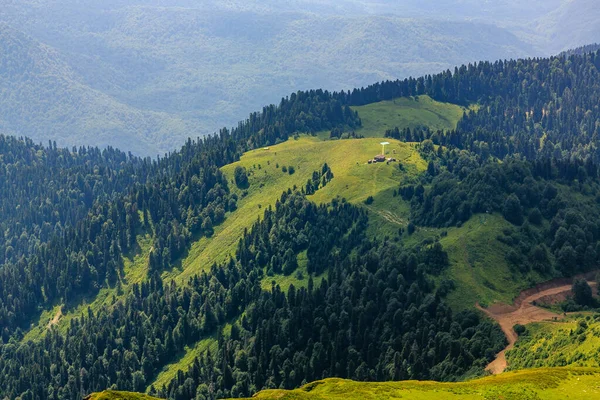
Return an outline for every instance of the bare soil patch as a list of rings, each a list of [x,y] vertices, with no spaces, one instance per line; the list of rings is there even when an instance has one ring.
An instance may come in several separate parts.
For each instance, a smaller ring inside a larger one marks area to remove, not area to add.
[[[536,306],[531,303],[542,300],[545,303],[564,300],[571,291],[573,278],[562,278],[542,283],[533,288],[522,291],[517,297],[512,305],[500,304],[496,304],[486,309],[477,304],[476,307],[491,318],[497,321],[507,338],[508,342],[508,346],[496,355],[496,359],[485,368],[493,374],[499,374],[507,368],[506,351],[512,349],[518,337],[513,328],[516,324],[524,325],[534,322],[539,322],[547,320],[556,320],[564,316]],[[596,272],[592,272],[587,274],[578,276],[588,279],[589,286],[594,286],[597,284],[589,280],[594,276]]]

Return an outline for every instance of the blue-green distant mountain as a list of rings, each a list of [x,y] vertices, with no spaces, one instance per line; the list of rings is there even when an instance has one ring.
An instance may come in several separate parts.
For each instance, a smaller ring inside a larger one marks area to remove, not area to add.
[[[0,125],[1,132],[27,136],[45,143],[49,140],[55,141],[64,146],[87,145],[107,146],[115,145],[138,154],[155,154],[171,136],[180,137],[195,132],[192,124],[168,113],[138,109],[86,84],[85,80],[65,61],[65,57],[56,50],[6,26],[0,26],[0,102],[1,106]]]
[[[91,144],[103,146],[109,144],[141,154],[151,155],[175,148],[186,138],[212,132],[221,126],[234,124],[240,117],[293,91],[320,87],[337,90],[363,86],[374,81],[433,73],[467,62],[548,54],[595,41],[593,24],[580,27],[576,22],[579,14],[588,22],[597,12],[590,1],[536,0],[525,5],[515,0],[484,2],[471,0],[455,1],[423,1],[297,0],[289,2],[270,1],[112,0],[100,2],[93,0],[26,0],[3,5],[0,18],[11,30],[3,29],[2,47],[12,43],[11,51],[3,53],[4,61],[23,74],[0,77],[3,130],[44,141],[52,139],[63,145]],[[18,55],[24,54],[53,69],[51,73],[38,69],[27,71]],[[567,29],[576,42],[563,40],[559,34]]]

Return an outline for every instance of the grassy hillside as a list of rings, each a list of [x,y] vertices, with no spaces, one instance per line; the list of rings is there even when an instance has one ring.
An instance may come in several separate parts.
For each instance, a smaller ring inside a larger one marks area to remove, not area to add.
[[[339,197],[368,208],[371,213],[371,234],[380,237],[396,235],[399,228],[405,228],[408,223],[409,205],[392,194],[401,182],[411,179],[426,169],[426,163],[420,156],[413,145],[391,140],[386,149],[388,155],[396,158],[405,166],[402,172],[395,163],[370,165],[365,162],[381,151],[380,139],[372,138],[353,140],[321,141],[318,137],[302,136],[297,140],[290,140],[275,146],[253,150],[244,155],[239,162],[223,167],[223,171],[231,181],[230,188],[239,195],[238,210],[227,215],[225,222],[216,227],[214,235],[209,238],[203,237],[194,242],[185,257],[169,271],[164,273],[164,278],[184,282],[190,277],[217,262],[225,260],[234,253],[238,238],[264,213],[264,208],[274,204],[283,191],[294,186],[300,187],[326,162],[331,168],[335,176],[330,183],[309,198],[316,203],[330,202],[333,198]],[[124,272],[121,289],[105,288],[93,299],[81,299],[79,307],[63,310],[61,305],[42,312],[39,319],[26,334],[24,340],[37,340],[53,325],[65,330],[71,318],[81,315],[90,306],[94,312],[111,304],[127,292],[132,283],[138,283],[146,278],[148,253],[152,245],[151,236],[139,236],[139,247],[136,255],[124,259]],[[374,136],[383,120],[394,121],[390,126],[396,126],[404,120],[420,125],[436,124],[431,115],[443,115],[447,118],[459,118],[463,110],[458,106],[436,102],[425,95],[417,99],[398,99],[394,102],[383,102],[357,108],[367,129]],[[300,275],[265,277],[262,288],[269,289],[273,281],[283,287],[304,285],[308,277],[302,270],[305,263],[299,254]],[[233,172],[238,165],[247,168],[250,185],[248,189],[238,189],[233,181]],[[424,238],[439,235],[440,230],[424,229],[408,240],[415,243]],[[295,168],[295,174],[283,173],[283,166]],[[371,195],[375,201],[367,206],[362,202]],[[460,237],[464,228],[458,228],[452,237]],[[459,257],[450,256],[460,269]],[[456,281],[470,284],[469,279],[465,277]],[[460,299],[457,303],[466,304]]]
[[[380,238],[387,237],[398,240],[398,230],[407,226],[410,214],[409,204],[393,193],[404,182],[412,181],[427,168],[427,163],[421,157],[414,144],[390,140],[386,150],[389,156],[397,158],[403,167],[398,163],[367,164],[368,160],[381,151],[381,138],[373,137],[348,140],[319,140],[322,135],[312,136],[304,135],[277,145],[253,150],[243,155],[239,161],[221,168],[230,181],[230,189],[239,196],[238,209],[227,214],[224,222],[215,228],[215,234],[209,238],[203,237],[193,242],[186,256],[170,270],[163,273],[163,279],[184,282],[194,275],[234,254],[238,239],[263,214],[266,207],[274,205],[282,192],[292,187],[302,187],[315,171],[327,163],[335,176],[326,186],[308,198],[316,203],[328,202],[338,197],[369,209],[370,221],[369,234]],[[517,293],[542,278],[537,276],[525,277],[512,273],[505,259],[507,247],[495,238],[509,225],[501,215],[475,215],[460,227],[441,229],[421,227],[412,235],[403,234],[402,239],[407,246],[418,245],[427,240],[439,239],[449,255],[451,265],[440,279],[452,279],[457,287],[449,296],[449,303],[457,310],[471,307],[477,302],[488,304],[496,302],[510,303]],[[416,99],[400,99],[395,102],[384,102],[357,108],[370,135],[376,136],[385,125],[411,124],[428,125],[459,118],[463,111],[462,107],[435,102],[426,96]],[[59,329],[66,329],[71,318],[81,315],[89,306],[95,311],[110,305],[128,292],[131,284],[146,279],[148,256],[152,243],[151,236],[140,236],[138,252],[124,260],[124,272],[121,288],[102,289],[94,299],[83,299],[78,307],[65,312],[58,306],[43,313],[38,324],[26,334],[26,340],[41,338],[49,326],[57,325]],[[186,371],[197,357],[208,349],[216,350],[216,337],[209,337],[189,346],[161,370],[148,384],[160,388],[174,378],[179,370]],[[298,256],[299,271],[289,276],[265,276],[261,286],[268,291],[274,282],[285,289],[291,284],[302,286],[307,283],[306,254],[301,252]],[[234,171],[239,165],[248,171],[249,183],[248,188],[238,188],[234,181]],[[326,272],[314,278],[318,281],[326,276]],[[365,200],[371,197],[373,201],[365,205]],[[294,173],[290,174],[290,167],[294,168]]]
[[[525,333],[520,336],[513,350],[507,351],[507,358],[511,369],[532,368],[538,367],[573,366],[600,367],[600,314],[586,314],[572,317],[562,321],[528,324]]]
[[[209,238],[203,237],[193,243],[187,255],[178,265],[163,274],[163,278],[184,282],[194,275],[234,254],[238,239],[263,214],[266,207],[274,205],[282,192],[294,186],[302,187],[314,172],[327,162],[334,175],[333,180],[308,198],[317,203],[328,202],[335,198],[343,198],[368,209],[370,213],[369,234],[373,237],[398,239],[398,230],[407,227],[410,214],[409,204],[393,194],[401,183],[412,180],[426,169],[426,165],[413,144],[391,140],[386,152],[402,162],[403,170],[395,163],[368,164],[367,160],[381,151],[381,137],[347,140],[320,140],[321,134],[315,137],[302,135],[298,138],[273,146],[253,150],[243,155],[240,161],[221,168],[230,181],[230,189],[239,195],[238,209],[226,215],[225,221],[215,228],[215,234]],[[457,289],[450,294],[449,303],[457,310],[473,307],[475,303],[490,304],[497,302],[510,303],[519,292],[543,278],[535,276],[526,278],[511,271],[505,259],[506,246],[495,239],[509,224],[499,215],[478,215],[458,228],[454,227],[446,229],[420,228],[411,236],[404,234],[401,239],[409,246],[418,245],[423,241],[439,238],[449,255],[451,266],[440,279],[453,279]],[[424,125],[434,122],[429,115],[453,115],[457,120],[462,113],[461,107],[435,102],[425,96],[418,100],[402,99],[396,102],[385,102],[357,108],[368,128],[376,136],[375,122],[369,122],[370,109],[376,108],[379,121],[411,121]],[[306,255],[301,252],[298,256],[299,271],[289,276],[277,275],[263,277],[262,288],[268,291],[274,282],[285,289],[292,283],[297,287],[307,285]],[[174,376],[178,369],[186,370],[200,350],[207,346],[202,340],[168,365],[153,383],[159,387]],[[234,169],[239,166],[245,168],[249,177],[249,188],[237,188],[234,181]],[[367,205],[364,201],[371,196],[374,201]],[[289,166],[294,166],[295,173],[289,174]],[[313,278],[319,281],[325,274]]]
[[[250,228],[253,222],[264,214],[264,208],[274,204],[284,191],[295,186],[300,187],[306,184],[313,172],[320,169],[325,162],[329,165],[334,175],[333,180],[324,188],[308,198],[318,203],[327,202],[336,197],[345,198],[351,202],[360,203],[370,196],[376,196],[380,193],[397,187],[399,182],[425,170],[426,164],[412,145],[392,140],[386,150],[404,164],[406,171],[400,171],[397,163],[368,165],[366,161],[381,152],[380,139],[371,138],[356,140],[321,141],[316,137],[302,136],[297,140],[291,140],[272,147],[257,149],[244,154],[240,161],[226,166],[222,169],[232,182],[231,189],[239,195],[238,208],[235,212],[228,214],[224,223],[215,228],[215,234],[210,238],[202,238],[193,244],[188,254],[177,267],[165,274],[165,278],[173,278],[182,282],[203,269],[227,258],[235,249],[238,239],[246,228]],[[238,189],[233,182],[233,174],[236,166],[242,166],[249,172],[249,189]],[[294,175],[282,171],[292,165],[295,169]]]
[[[186,256],[171,269],[163,273],[163,279],[184,282],[191,277],[234,254],[238,239],[263,214],[266,207],[274,205],[283,191],[295,186],[302,187],[314,172],[327,163],[334,174],[333,180],[308,198],[317,203],[329,202],[335,198],[343,198],[368,209],[370,217],[369,235],[380,238],[387,237],[397,239],[399,229],[407,227],[410,214],[410,206],[394,193],[401,183],[413,180],[426,169],[427,165],[413,144],[390,140],[386,150],[389,156],[397,158],[404,168],[399,169],[399,163],[368,164],[367,160],[381,152],[381,138],[373,137],[362,139],[322,141],[317,137],[303,135],[277,145],[253,150],[243,155],[239,161],[221,168],[230,181],[230,189],[239,196],[238,209],[227,214],[224,222],[215,228],[215,234],[209,238],[203,237],[193,242]],[[407,246],[419,245],[422,241],[439,238],[450,257],[451,266],[440,279],[447,278],[455,281],[456,289],[449,296],[450,304],[456,309],[470,308],[477,302],[484,304],[499,302],[510,303],[520,290],[530,286],[529,281],[513,274],[505,260],[506,246],[495,239],[509,224],[499,215],[477,215],[460,227],[444,229],[420,228],[412,235],[403,234],[402,239]],[[132,283],[140,282],[147,278],[148,254],[152,245],[151,236],[139,236],[137,253],[124,260],[124,272],[121,288],[104,288],[94,299],[81,299],[79,306],[63,311],[59,305],[42,313],[39,322],[25,335],[25,340],[38,340],[53,325],[65,330],[71,319],[80,315],[90,306],[95,312],[112,304],[128,292]],[[394,121],[390,126],[407,121],[423,125],[436,123],[431,115],[461,116],[463,110],[458,106],[439,103],[425,97],[380,103],[358,108],[366,128],[375,136],[383,121]],[[175,377],[178,370],[187,370],[196,357],[208,349],[215,350],[216,338],[210,337],[191,345],[164,367],[147,385],[161,387]],[[307,284],[306,254],[301,252],[298,256],[299,271],[289,276],[265,276],[261,286],[268,291],[274,282],[285,289],[291,284],[302,286]],[[245,168],[249,176],[249,188],[238,188],[234,181],[234,169],[239,166]],[[317,282],[325,276],[326,272],[314,278]],[[368,197],[374,198],[370,204],[364,204]],[[292,174],[288,173],[290,165],[296,171]]]
[[[94,393],[84,398],[84,400],[160,400],[156,398],[145,394],[117,391],[108,390],[103,392],[98,393]]]
[[[296,140],[292,139],[275,146],[253,150],[243,155],[240,161],[223,167],[223,171],[231,181],[230,188],[239,195],[238,209],[227,214],[224,222],[215,228],[215,234],[209,238],[204,237],[193,243],[187,255],[171,270],[163,274],[164,280],[174,279],[179,282],[184,282],[194,275],[234,254],[239,237],[263,214],[266,207],[274,205],[284,191],[295,186],[300,187],[306,184],[307,180],[327,162],[335,176],[327,185],[308,198],[317,203],[328,202],[337,197],[344,198],[353,203],[362,204],[369,195],[378,198],[383,193],[390,193],[404,179],[409,179],[426,169],[426,164],[412,145],[390,139],[389,153],[403,162],[406,171],[400,171],[397,164],[368,164],[367,160],[381,152],[380,139],[373,138],[350,140],[320,141],[318,137],[302,136]],[[195,357],[214,344],[208,338],[190,347],[186,353],[178,356],[177,360],[166,366],[152,383],[157,388],[169,382],[179,369],[187,370]],[[296,287],[307,285],[306,254],[298,254],[299,270],[290,276],[278,275],[264,277],[262,287],[269,291],[273,281],[284,289],[293,283]],[[250,186],[246,189],[237,188],[233,180],[236,166],[247,168]],[[375,213],[380,209],[387,209],[391,201],[390,197],[389,203],[378,201],[369,207]],[[294,166],[294,174],[289,173],[289,166]],[[315,277],[316,283],[327,274]],[[283,172],[284,165],[288,172]]]
[[[525,276],[518,272],[512,271],[505,257],[510,247],[496,239],[501,234],[503,229],[511,226],[501,215],[491,215],[485,214],[474,216],[459,228],[451,228],[447,230],[447,236],[443,237],[440,241],[444,248],[448,252],[451,266],[444,276],[455,281],[457,289],[449,294],[448,301],[456,309],[470,308],[477,302],[483,305],[489,305],[499,302],[510,304],[520,291],[526,289],[545,279],[532,272]]]
[[[292,391],[278,390],[266,390],[258,393],[252,399],[307,400],[319,400],[323,399],[336,400],[351,400],[355,399],[368,400],[393,399],[430,400],[471,400],[482,399],[524,400],[596,399],[600,396],[600,369],[570,368],[541,369],[512,372],[467,382],[453,383],[422,382],[414,381],[374,383],[357,382],[335,378],[314,382]]]
[[[288,275],[275,274],[274,276],[265,276],[260,283],[263,290],[272,290],[273,284],[278,285],[282,288],[287,289],[292,285],[297,288],[302,287],[307,287],[309,275],[307,271],[307,265],[308,261],[306,251],[304,251],[297,255],[298,267],[294,274]],[[321,274],[313,277],[315,285],[319,285],[324,277],[326,277],[327,271]]]
[[[410,180],[426,169],[426,164],[412,145],[392,140],[386,150],[389,154],[402,162],[404,170],[400,170],[397,163],[368,165],[366,161],[381,152],[380,139],[374,138],[354,140],[320,141],[318,137],[302,136],[297,140],[290,140],[275,146],[253,150],[244,155],[239,162],[223,167],[223,171],[231,181],[230,188],[239,195],[238,210],[227,214],[225,222],[215,228],[215,234],[209,238],[203,237],[194,242],[185,257],[169,271],[164,272],[164,278],[184,282],[190,277],[233,254],[239,237],[263,214],[266,207],[274,204],[283,191],[294,186],[300,187],[327,162],[334,174],[333,180],[309,198],[317,203],[328,202],[337,197],[362,205],[371,211],[373,235],[392,235],[408,223],[408,206],[398,197],[393,197],[393,192],[403,180]],[[148,255],[152,244],[152,238],[146,235],[138,237],[139,246],[136,254],[124,259],[124,271],[121,288],[104,288],[93,298],[82,298],[78,306],[65,309],[60,305],[42,312],[39,319],[25,335],[24,340],[40,340],[51,325],[61,330],[68,328],[71,319],[85,313],[88,306],[95,312],[109,306],[129,292],[131,284],[140,282],[147,278]],[[196,357],[208,348],[214,348],[215,338],[206,338],[192,346],[164,368],[151,383],[160,386],[173,378],[179,369],[186,370]],[[307,278],[305,253],[298,255],[300,272],[289,276],[278,275],[263,278],[263,289],[270,289],[273,281],[285,289],[292,283],[298,287],[306,284]],[[237,188],[232,179],[236,166],[242,166],[248,171],[250,186],[246,189]],[[364,205],[364,200],[371,195],[376,200],[370,205]],[[283,171],[283,166],[296,168],[293,175]],[[315,277],[317,282],[327,274]]]
[[[398,127],[399,129],[408,128],[413,129],[420,126],[426,126],[433,130],[448,130],[455,129],[458,122],[467,108],[448,103],[442,103],[434,100],[428,96],[405,97],[352,108],[361,116],[363,127],[357,131],[365,137],[383,137],[386,130]]]

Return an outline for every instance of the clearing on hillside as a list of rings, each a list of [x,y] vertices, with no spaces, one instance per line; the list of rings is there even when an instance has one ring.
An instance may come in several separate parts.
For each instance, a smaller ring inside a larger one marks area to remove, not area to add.
[[[472,309],[476,303],[487,306],[498,303],[511,304],[520,292],[548,279],[534,271],[524,274],[511,268],[505,257],[509,247],[496,238],[510,225],[500,214],[476,214],[459,227],[438,228],[418,227],[412,235],[403,237],[404,244],[409,247],[431,242],[437,238],[448,255],[450,266],[435,280],[451,280],[455,288],[447,295],[447,302],[456,311]],[[399,197],[392,197],[392,194],[383,192],[375,200],[373,205],[382,204],[386,209],[376,209],[370,216],[370,220],[379,220],[378,231],[373,233],[381,237],[384,233],[391,237],[394,232],[393,226],[399,227],[402,222],[407,222],[410,212],[410,206]]]
[[[255,395],[252,399],[305,400],[355,400],[403,399],[418,400],[483,400],[492,399],[515,400],[560,400],[568,398],[585,400],[600,399],[600,369],[584,368],[546,368],[507,373],[466,382],[452,383],[443,383],[423,381],[379,382],[358,382],[334,378],[313,382],[295,390],[264,390]]]
[[[447,236],[443,237],[440,242],[448,253],[451,265],[449,269],[444,272],[444,277],[451,279],[455,282],[457,288],[448,295],[448,302],[455,310],[470,308],[476,303],[484,305],[491,305],[497,303],[511,304],[520,291],[527,289],[535,284],[545,279],[533,271],[525,275],[510,268],[505,256],[510,247],[496,239],[504,229],[512,226],[499,214],[481,214],[472,216],[469,220],[460,227],[447,228]]]
[[[172,379],[174,379],[179,371],[187,372],[192,364],[193,364],[196,357],[199,357],[208,350],[210,350],[211,354],[216,354],[218,347],[218,342],[215,334],[213,337],[206,338],[201,340],[192,346],[186,346],[185,351],[178,355],[178,359],[171,363],[164,365],[162,369],[151,384],[147,387],[146,391],[150,391],[151,387],[160,388],[164,385],[168,385]]]
[[[376,197],[380,192],[396,188],[404,180],[423,172],[427,166],[412,143],[405,143],[395,140],[389,140],[390,145],[385,148],[389,158],[396,158],[399,162],[368,164],[368,161],[381,151],[380,139],[373,138],[329,141],[320,141],[317,137],[303,136],[296,140],[291,139],[283,143],[267,148],[255,149],[244,154],[238,162],[223,167],[222,171],[229,177],[231,190],[239,196],[238,209],[227,215],[225,221],[215,228],[215,234],[209,238],[204,237],[193,243],[187,257],[182,260],[181,265],[164,274],[164,279],[175,279],[180,282],[211,266],[213,262],[221,262],[234,253],[238,240],[245,228],[250,228],[257,219],[262,216],[266,207],[274,205],[284,191],[292,187],[302,188],[312,176],[313,172],[321,169],[326,162],[335,176],[328,184],[308,198],[317,203],[326,203],[337,197],[343,198],[354,203],[361,203],[370,196]],[[236,186],[234,179],[234,171],[237,166],[246,168],[250,187],[241,189]],[[405,170],[399,169],[400,162]],[[294,167],[291,174],[289,166]]]
[[[433,130],[450,130],[455,129],[464,112],[469,112],[468,108],[449,103],[438,102],[426,95],[412,97],[405,97],[369,104],[364,106],[352,107],[352,109],[358,112],[362,122],[362,127],[356,132],[366,137],[383,137],[386,130],[396,128],[402,129],[407,128],[414,129],[418,127],[427,127]],[[477,109],[473,105],[470,109]]]

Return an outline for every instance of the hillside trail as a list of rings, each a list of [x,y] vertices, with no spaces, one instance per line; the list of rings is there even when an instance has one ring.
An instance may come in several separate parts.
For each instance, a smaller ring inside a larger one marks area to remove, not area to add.
[[[507,347],[497,354],[495,359],[485,369],[493,374],[501,373],[507,368],[506,352],[513,348],[518,336],[513,328],[514,325],[519,324],[523,325],[534,322],[559,319],[561,315],[533,305],[532,303],[543,298],[565,294],[571,291],[572,285],[572,279],[559,279],[543,283],[533,288],[522,291],[515,300],[512,306],[503,304],[495,304],[487,309],[482,307],[477,303],[476,308],[480,310],[490,317],[498,322],[508,341]],[[581,276],[588,280],[588,284],[593,287],[597,283],[590,280],[592,273]]]
[[[404,227],[408,225],[409,221],[388,210],[379,210],[367,205],[367,207],[370,211],[376,213],[388,222],[399,226]],[[434,230],[420,226],[418,229],[429,232]]]

